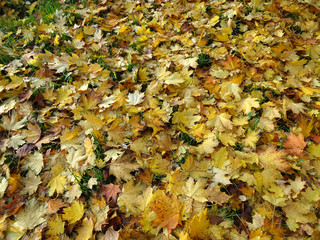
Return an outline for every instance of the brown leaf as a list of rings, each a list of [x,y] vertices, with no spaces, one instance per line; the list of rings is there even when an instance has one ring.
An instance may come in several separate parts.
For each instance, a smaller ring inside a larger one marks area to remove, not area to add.
[[[41,131],[40,127],[36,124],[28,123],[27,128],[28,126],[28,130],[23,130],[23,135],[25,135],[28,143],[36,143],[39,139],[41,135]]]
[[[110,199],[111,198],[115,201],[117,200],[117,196],[121,191],[118,185],[110,184],[106,185],[101,186],[100,195],[106,195],[106,197],[107,203]]]
[[[50,214],[55,213],[61,208],[67,206],[66,202],[65,204],[61,199],[51,199],[50,201],[49,199],[47,213]]]
[[[207,188],[208,200],[211,202],[217,203],[217,204],[221,205],[226,202],[230,199],[230,195],[229,197],[226,193],[220,191],[220,187],[218,186],[213,186],[215,187]]]
[[[13,215],[18,212],[20,208],[24,205],[25,202],[20,199],[19,197],[15,196],[13,200],[14,201],[12,201],[8,204],[6,206],[7,211],[6,209],[7,214],[9,214],[8,217],[12,215]]]

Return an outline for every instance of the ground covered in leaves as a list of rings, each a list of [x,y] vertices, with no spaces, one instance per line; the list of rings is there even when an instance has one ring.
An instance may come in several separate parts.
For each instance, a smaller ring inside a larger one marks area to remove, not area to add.
[[[320,201],[320,112],[320,44],[320,5],[317,0],[187,1],[105,1],[29,1],[14,0],[0,2],[0,168],[0,239],[180,239],[236,239],[320,239],[319,205]]]

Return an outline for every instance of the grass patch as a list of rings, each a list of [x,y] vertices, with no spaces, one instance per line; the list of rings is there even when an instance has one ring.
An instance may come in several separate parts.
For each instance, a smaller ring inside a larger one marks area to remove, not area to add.
[[[202,53],[200,54],[199,54],[197,62],[198,63],[198,67],[200,68],[207,67],[211,66],[212,62],[211,63],[210,56],[208,54],[204,54]]]
[[[182,141],[183,141],[189,145],[195,146],[199,146],[197,145],[201,144],[201,142],[197,142],[195,138],[194,138],[188,134],[181,131],[179,135],[179,139]]]

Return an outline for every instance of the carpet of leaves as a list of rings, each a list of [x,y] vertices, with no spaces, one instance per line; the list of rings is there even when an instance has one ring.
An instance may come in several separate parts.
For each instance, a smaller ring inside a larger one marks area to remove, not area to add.
[[[0,198],[0,239],[105,239],[197,239],[264,239],[320,239],[320,111],[320,12],[320,2],[316,0],[259,0],[245,1],[215,0],[209,1],[165,0],[137,1],[123,0],[67,1],[48,0],[36,1],[9,0],[0,2]]]

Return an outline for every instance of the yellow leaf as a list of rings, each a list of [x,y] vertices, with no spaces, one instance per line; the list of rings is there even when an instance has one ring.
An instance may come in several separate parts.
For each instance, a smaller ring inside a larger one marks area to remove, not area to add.
[[[271,145],[264,150],[265,151],[260,152],[259,157],[259,161],[265,169],[266,168],[272,168],[277,169],[281,171],[284,171],[290,167],[288,163],[285,160],[286,152],[282,150],[281,151],[277,151],[275,146]]]
[[[175,112],[173,115],[172,123],[181,123],[185,125],[190,128],[192,128],[195,124],[195,122],[199,121],[201,118],[202,117],[198,115],[194,115],[196,114],[196,109],[187,109],[189,110],[184,110],[181,112]]]
[[[119,30],[118,35],[122,33],[124,33],[128,30],[129,26],[125,25],[122,25]]]
[[[209,231],[210,223],[208,218],[207,217],[207,209],[205,209],[205,210],[201,212],[199,216],[193,216],[186,224],[186,228],[189,234],[192,239],[210,239],[209,235]]]
[[[31,200],[26,203],[24,208],[19,210],[19,211],[15,216],[15,220],[13,226],[18,228],[21,230],[25,230],[30,229],[34,230],[36,226],[41,224],[45,222],[46,221],[46,217],[47,205],[44,204],[40,205],[36,198],[32,198]]]
[[[289,202],[289,204],[287,206],[283,207],[284,212],[285,212],[288,219],[294,219],[296,222],[301,223],[307,223],[316,220],[316,216],[308,216],[308,212],[309,213],[311,209],[311,205],[300,202]]]
[[[259,132],[251,130],[250,128],[247,133],[246,137],[243,141],[243,144],[248,147],[255,148],[256,146],[256,144],[259,139]]]
[[[219,144],[219,141],[214,138],[209,138],[205,140],[197,147],[199,148],[197,148],[200,154],[210,154],[214,152],[214,148]]]
[[[244,112],[244,114],[248,114],[251,110],[253,108],[259,108],[260,105],[258,99],[256,98],[249,97],[245,99],[240,102],[238,112]]]
[[[91,238],[92,237],[93,227],[93,220],[91,218],[85,217],[82,222],[82,226],[78,229],[77,230],[78,234],[76,238],[76,240],[87,240]]]
[[[78,202],[79,201],[74,201],[71,206],[64,209],[64,213],[62,216],[63,219],[69,221],[70,224],[72,224],[76,222],[81,219],[84,213],[84,208],[83,204]]]
[[[306,188],[305,192],[302,192],[302,194],[303,198],[307,200],[309,202],[316,202],[320,200],[319,189],[320,188],[315,188],[317,189],[313,190],[309,187],[307,188]]]
[[[6,85],[6,90],[10,90],[18,87],[23,84],[24,84],[23,78],[19,76],[13,75],[14,76],[10,76],[11,82]]]
[[[144,190],[144,186],[143,185],[138,183],[139,184],[134,185],[134,181],[132,180],[126,183],[123,187],[121,193],[119,194],[118,201],[118,205],[121,207],[125,207],[126,211],[130,211],[133,214],[138,214],[145,209],[141,209],[138,207],[140,204],[138,198],[138,196],[142,194]]]
[[[30,15],[31,15],[33,11],[37,4],[37,2],[35,2],[31,4],[28,12],[29,14]]]
[[[130,149],[135,152],[136,152],[137,156],[141,157],[141,153],[146,153],[150,152],[148,150],[148,145],[150,145],[141,138],[140,138],[136,140],[130,144]]]
[[[231,162],[228,160],[228,156],[229,156],[227,147],[223,147],[219,149],[220,150],[215,152],[211,155],[213,159],[213,166],[217,168],[223,169],[223,168]]]
[[[58,194],[63,193],[64,189],[64,188],[67,183],[66,177],[60,174],[55,177],[51,179],[47,186],[47,187],[51,188],[49,190],[49,196],[52,196],[56,191],[57,193]]]
[[[84,26],[83,31],[84,34],[89,35],[93,35],[95,31],[95,28],[88,26]]]
[[[64,223],[61,218],[58,214],[56,214],[48,221],[48,225],[49,231],[48,229],[47,234],[52,235],[50,236],[54,236],[65,233],[64,232],[65,221]]]
[[[197,201],[203,203],[207,201],[207,194],[205,189],[204,189],[206,186],[206,182],[204,179],[200,179],[195,183],[193,178],[191,176],[186,183],[186,185],[184,188],[185,193],[188,197],[192,198]]]
[[[176,169],[171,175],[170,173],[169,183],[168,183],[166,191],[171,193],[172,194],[174,193],[178,195],[183,194],[183,186],[185,185],[186,173],[182,172],[181,169]]]
[[[223,145],[228,146],[233,146],[235,145],[237,141],[234,135],[235,134],[229,133],[219,133],[219,139]]]
[[[314,127],[314,116],[311,117],[311,119],[307,117],[301,116],[303,117],[299,120],[298,121],[299,127],[300,127],[302,131],[301,132],[305,138],[309,137],[311,132]]]
[[[212,27],[218,23],[219,21],[219,16],[215,15],[217,16],[214,16],[213,19],[212,17],[208,23],[208,25],[210,25]]]
[[[60,36],[57,34],[54,40],[54,45],[57,46],[59,45]]]
[[[231,116],[227,113],[225,112],[216,116],[214,119],[207,121],[207,126],[210,127],[215,126],[217,130],[221,132],[227,130],[227,129],[232,130],[233,126],[233,123],[229,120]]]

